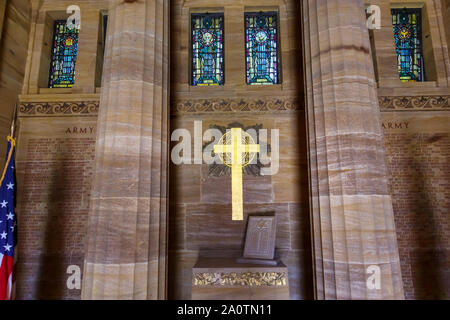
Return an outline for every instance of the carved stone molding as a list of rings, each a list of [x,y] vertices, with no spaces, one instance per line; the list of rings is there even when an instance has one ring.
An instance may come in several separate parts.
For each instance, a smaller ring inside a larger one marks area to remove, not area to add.
[[[231,286],[258,287],[271,286],[269,287],[278,286],[287,286],[288,282],[288,275],[284,272],[246,272],[240,273],[233,272],[229,273],[195,273],[193,276],[193,286],[217,286],[222,287]]]
[[[223,113],[246,112],[264,112],[268,113],[284,111],[293,111],[302,110],[303,108],[298,99],[281,97],[274,98],[248,99],[247,98],[229,99],[193,99],[172,101],[171,106],[171,114],[174,115],[203,113]]]
[[[172,102],[172,115],[204,113],[209,113],[213,112],[222,113],[245,112],[265,112],[269,113],[283,111],[294,111],[303,110],[303,108],[297,99],[273,98],[267,99],[210,99],[182,100]],[[84,101],[80,102],[25,102],[20,104],[19,111],[19,117],[46,116],[94,116],[98,115],[99,107],[99,101]],[[405,111],[424,110],[435,111],[450,110],[450,96],[379,96],[379,102],[381,111]]]
[[[97,116],[99,109],[99,101],[84,101],[82,102],[35,102],[37,103],[29,102],[25,102],[20,104],[18,112],[18,117],[40,117],[63,116]]]
[[[379,102],[381,111],[435,111],[450,110],[450,96],[379,96]]]

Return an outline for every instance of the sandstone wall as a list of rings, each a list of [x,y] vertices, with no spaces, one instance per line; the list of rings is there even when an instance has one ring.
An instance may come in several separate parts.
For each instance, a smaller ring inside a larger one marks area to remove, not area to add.
[[[82,272],[85,250],[85,241],[95,146],[98,101],[90,105],[95,112],[87,116],[68,112],[64,113],[55,111],[45,115],[36,111],[36,106],[22,105],[19,121],[20,133],[18,138],[17,167],[18,190],[17,209],[19,220],[18,246],[17,299],[79,299],[81,290],[68,290],[66,282],[70,274],[66,273],[69,266],[79,266]],[[59,103],[52,103],[53,108]]]
[[[227,175],[219,177],[210,174],[208,165],[172,165],[170,171],[169,294],[170,299],[189,299],[191,295],[191,269],[199,257],[239,257],[242,253],[246,223],[248,215],[275,214],[278,219],[277,254],[289,267],[291,299],[312,299],[312,274],[309,223],[307,151],[301,65],[301,40],[299,36],[299,10],[297,1],[253,1],[229,1],[219,6],[203,1],[172,1],[171,78],[172,115],[171,120],[171,131],[181,128],[188,129],[194,136],[194,121],[202,121],[203,131],[214,125],[227,127],[230,123],[237,122],[246,127],[261,125],[265,129],[280,129],[280,172],[273,176],[258,176],[244,175],[244,221],[231,221],[231,177]],[[244,12],[253,7],[279,11],[281,40],[282,84],[273,86],[248,86],[245,82]],[[225,86],[202,88],[189,86],[190,11],[201,9],[205,12],[220,11],[225,13]]]
[[[405,294],[407,299],[450,299],[450,169],[450,115],[448,111],[412,111],[410,112],[383,112],[383,127],[385,136],[388,167],[391,175],[390,179],[393,198],[393,203]]]
[[[226,125],[236,121],[246,126],[261,124],[265,129],[279,129],[281,150],[280,173],[271,177],[244,176],[245,218],[250,214],[275,213],[279,220],[277,252],[289,266],[292,299],[312,298],[313,286],[310,233],[307,154],[300,39],[297,1],[266,0],[228,1],[224,9],[226,20],[226,85],[218,88],[194,88],[189,86],[189,10],[194,7],[212,10],[207,1],[195,0],[190,1],[172,0],[171,80],[171,131],[182,127],[193,133],[194,121],[203,121],[203,131],[213,125]],[[81,96],[80,92],[95,92],[94,75],[96,40],[92,33],[85,32],[84,46],[88,47],[80,65],[81,70],[90,69],[90,77],[81,75],[78,89],[57,91],[36,87],[33,95],[25,88],[21,100],[24,107],[20,115],[17,162],[18,175],[19,255],[17,287],[18,298],[80,299],[80,291],[66,289],[67,266],[83,265],[90,184],[94,151],[97,110],[86,107],[91,101],[98,105],[98,95]],[[424,96],[443,97],[438,110],[422,111],[382,107],[388,167],[391,173],[391,186],[406,298],[449,298],[449,275],[449,148],[449,90],[445,75],[440,76],[439,83],[398,84],[395,72],[378,90],[381,97],[401,97]],[[169,298],[190,298],[191,268],[199,256],[240,256],[246,223],[231,221],[230,177],[211,176],[207,165],[172,166],[170,170],[169,255]],[[283,84],[274,87],[250,88],[245,85],[243,22],[243,10],[262,5],[280,11]],[[11,43],[12,52],[7,52],[3,44],[0,66],[1,84],[20,91],[27,45],[24,41],[27,28],[25,16],[27,1],[11,0],[14,10],[7,15],[2,41]],[[375,41],[375,46],[382,44],[383,50],[376,50],[381,62],[380,76],[386,80],[389,61],[395,61],[395,51],[387,49],[392,43],[390,25]],[[36,65],[30,68],[28,87],[38,83],[41,42],[30,55]],[[0,112],[0,153],[6,145],[1,140],[9,131],[10,108]],[[89,28],[95,26],[104,1],[86,1],[96,7],[90,14]],[[63,11],[71,1],[47,1],[43,9]],[[435,61],[441,74],[449,70],[442,53]],[[443,42],[438,26],[434,23],[431,30],[434,38]],[[7,30],[16,23],[17,42]],[[0,88],[2,101],[15,101]],[[66,108],[53,109],[59,103]],[[41,19],[37,30],[43,30]]]
[[[450,213],[448,188],[450,179],[449,161],[450,85],[449,34],[448,13],[450,1],[446,0],[436,1],[427,0],[419,4],[412,0],[405,0],[400,3],[395,1],[395,7],[423,7],[425,59],[434,62],[437,76],[420,83],[400,83],[396,73],[392,68],[378,67],[382,78],[380,82],[378,91],[380,98],[388,166],[390,170],[391,190],[392,195],[405,295],[406,299],[448,299],[450,286],[449,281],[449,213]],[[382,43],[386,49],[392,35],[391,21],[387,19],[381,23],[387,32],[375,44],[376,48]],[[386,61],[396,61],[395,49],[391,46],[389,50],[385,50],[381,55]],[[376,4],[382,5],[382,13],[387,14],[393,2],[385,0],[376,0]],[[382,80],[390,77],[390,81]]]

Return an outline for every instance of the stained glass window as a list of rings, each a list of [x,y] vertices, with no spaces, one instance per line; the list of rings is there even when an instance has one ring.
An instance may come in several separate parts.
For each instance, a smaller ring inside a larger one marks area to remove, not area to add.
[[[75,27],[73,28],[68,28],[66,20],[56,20],[54,26],[54,35],[52,48],[50,68],[49,87],[52,88],[69,88],[74,86],[75,69],[77,54],[79,29]]]
[[[413,81],[424,81],[424,67],[422,51],[421,18],[421,9],[408,9],[392,9],[393,24],[394,30],[395,45],[397,53],[400,80],[404,82]]]
[[[246,68],[247,84],[252,85],[270,85],[279,83],[279,70],[278,47],[278,16],[277,12],[261,12],[259,13],[245,13]]]
[[[194,86],[215,86],[224,84],[224,17],[222,13],[207,13],[205,14],[192,14],[191,18],[192,42],[192,77],[191,84]]]

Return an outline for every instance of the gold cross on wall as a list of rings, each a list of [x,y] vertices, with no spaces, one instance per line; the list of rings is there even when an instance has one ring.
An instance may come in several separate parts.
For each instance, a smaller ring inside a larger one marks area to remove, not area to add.
[[[219,155],[224,164],[231,167],[232,175],[232,221],[243,221],[243,168],[251,163],[256,154],[260,152],[260,146],[254,142],[252,137],[240,128],[233,128],[224,135],[217,145],[214,146],[214,152]]]

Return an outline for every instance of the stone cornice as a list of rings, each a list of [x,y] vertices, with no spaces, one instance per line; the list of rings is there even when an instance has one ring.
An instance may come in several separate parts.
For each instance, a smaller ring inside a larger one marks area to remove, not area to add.
[[[18,117],[45,117],[68,116],[97,116],[99,109],[99,101],[80,101],[78,102],[75,101],[71,102],[23,102],[19,105],[18,112]]]
[[[381,111],[441,111],[450,110],[450,95],[430,95],[426,96],[379,96],[379,103]]]
[[[171,114],[174,115],[193,114],[206,113],[244,113],[256,112],[271,113],[287,111],[294,111],[303,110],[303,106],[298,99],[290,97],[276,97],[274,98],[263,98],[259,99],[239,98],[234,99],[230,98],[222,99],[218,98],[208,99],[196,99],[176,100],[171,102]]]

